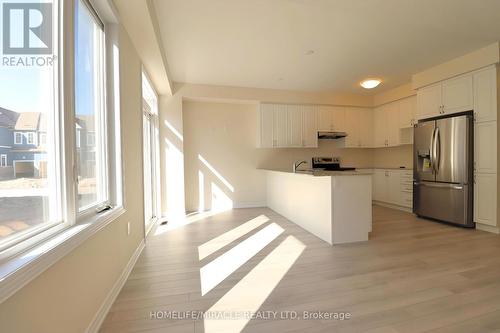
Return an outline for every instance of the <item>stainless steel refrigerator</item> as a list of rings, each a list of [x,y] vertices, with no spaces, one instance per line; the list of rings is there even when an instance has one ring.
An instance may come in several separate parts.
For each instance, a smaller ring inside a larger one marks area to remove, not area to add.
[[[414,127],[414,183],[413,212],[418,216],[430,218],[467,227],[474,227],[473,218],[473,117],[471,112],[455,116],[421,121]]]

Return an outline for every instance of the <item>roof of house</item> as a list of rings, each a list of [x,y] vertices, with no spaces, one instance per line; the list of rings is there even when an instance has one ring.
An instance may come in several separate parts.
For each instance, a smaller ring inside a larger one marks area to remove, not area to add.
[[[16,112],[9,110],[0,107],[0,127],[10,127],[10,128],[14,127],[16,123],[19,116],[20,115]]]
[[[94,131],[95,129],[95,116],[93,115],[77,115],[76,117],[76,121],[77,125],[81,125],[80,126],[88,131]]]
[[[15,130],[33,130],[33,131],[38,129],[40,117],[40,113],[38,112],[23,112],[25,113],[20,113],[16,123],[15,126]]]

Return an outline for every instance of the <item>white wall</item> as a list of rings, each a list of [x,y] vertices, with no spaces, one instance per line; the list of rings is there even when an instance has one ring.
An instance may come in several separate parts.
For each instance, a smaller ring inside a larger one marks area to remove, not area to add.
[[[122,128],[123,148],[125,214],[97,233],[69,254],[60,260],[0,305],[0,332],[23,332],[80,333],[85,331],[108,293],[119,277],[130,258],[142,240],[144,234],[142,168],[142,124],[141,101],[141,63],[125,31],[120,28],[121,124]],[[131,234],[127,237],[127,222],[131,222]]]
[[[185,182],[185,196],[186,210],[191,211],[198,210],[200,197],[199,191],[200,187],[199,178],[200,171],[204,179],[202,187],[205,209],[212,209],[212,196],[214,191],[217,196],[218,189],[222,190],[224,195],[231,201],[235,207],[264,206],[266,201],[265,194],[265,177],[257,168],[290,169],[293,162],[302,159],[307,160],[310,166],[312,156],[340,156],[344,165],[363,168],[372,166],[372,149],[337,149],[335,141],[320,141],[320,148],[298,149],[294,148],[282,149],[264,149],[256,148],[257,138],[257,104],[247,104],[221,103],[187,101],[183,103],[184,170]]]
[[[402,166],[408,168],[413,168],[413,145],[405,145],[401,146],[384,148],[378,148],[373,150],[373,162],[372,166],[375,168],[398,168]]]
[[[372,106],[374,97],[366,95],[346,94],[331,92],[303,92],[254,88],[234,87],[179,83],[174,83],[174,92],[172,96],[164,95],[160,96],[160,119],[161,155],[162,213],[169,219],[181,218],[185,214],[184,165],[184,145],[183,112],[183,101],[196,100],[220,101],[237,103],[246,102],[257,102],[261,101],[281,103],[342,105],[351,106]],[[291,155],[289,161],[302,156],[296,156],[297,150],[287,152]],[[308,157],[316,155],[312,150],[305,155]]]

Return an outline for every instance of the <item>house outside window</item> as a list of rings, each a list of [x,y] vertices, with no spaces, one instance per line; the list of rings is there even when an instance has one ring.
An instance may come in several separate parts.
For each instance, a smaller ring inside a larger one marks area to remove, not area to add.
[[[14,144],[23,144],[23,134],[19,132],[15,132],[14,135]]]

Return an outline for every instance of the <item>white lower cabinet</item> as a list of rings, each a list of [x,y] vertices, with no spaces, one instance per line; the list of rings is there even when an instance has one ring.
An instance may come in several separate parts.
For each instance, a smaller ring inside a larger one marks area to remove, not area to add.
[[[412,208],[413,196],[413,183],[412,185],[413,174],[411,170],[385,169],[374,169],[373,174],[373,199],[379,202],[408,208]]]
[[[486,174],[476,173],[474,179],[475,179],[474,200],[474,222],[493,226],[497,226],[497,174]]]
[[[387,172],[386,170],[376,169],[373,172],[373,190],[374,188],[373,199],[376,201],[381,201],[383,202],[388,201],[389,193],[388,189],[389,189],[388,183]]]

